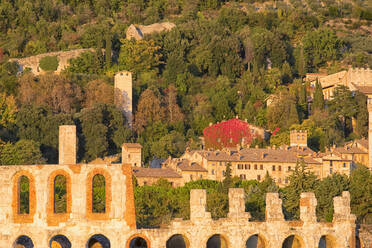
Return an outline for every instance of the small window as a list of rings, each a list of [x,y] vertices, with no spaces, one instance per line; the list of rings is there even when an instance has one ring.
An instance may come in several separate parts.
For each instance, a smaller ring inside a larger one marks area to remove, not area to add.
[[[285,184],[288,184],[288,179],[286,177],[285,182]]]
[[[248,164],[245,164],[245,168],[247,171],[248,167]]]
[[[263,170],[263,164],[260,165],[260,170]]]
[[[303,134],[302,136],[302,140],[305,140],[305,136]]]
[[[237,164],[237,169],[240,169],[240,164]]]
[[[250,170],[251,169],[251,165],[249,163],[248,165],[248,169]]]
[[[277,170],[275,169],[275,165],[272,166],[272,171],[273,171]]]
[[[143,184],[146,185],[147,185],[147,181],[144,181]]]
[[[333,166],[333,161],[331,159],[330,164],[330,166]]]
[[[214,175],[215,174],[213,169],[212,168],[211,174]]]
[[[291,169],[291,166],[288,166],[288,171],[292,170]]]
[[[192,182],[193,178],[193,175],[190,175],[190,179]]]
[[[128,154],[128,158],[129,160],[131,156],[129,155],[131,154]]]
[[[346,163],[343,163],[343,167],[346,168]]]
[[[257,170],[257,164],[254,164],[254,169]]]
[[[281,171],[281,166],[279,164],[278,169],[278,171]]]
[[[223,169],[222,173],[224,177],[225,175],[225,171]]]
[[[260,181],[261,180],[261,176],[259,175],[257,175],[257,180]]]
[[[203,177],[203,175],[200,175],[200,179],[204,178]]]
[[[330,168],[330,174],[333,174],[333,168]]]

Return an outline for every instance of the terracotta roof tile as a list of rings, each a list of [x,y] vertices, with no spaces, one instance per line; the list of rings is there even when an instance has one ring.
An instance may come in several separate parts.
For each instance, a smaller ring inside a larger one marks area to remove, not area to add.
[[[121,146],[125,147],[130,148],[142,148],[142,145],[138,143],[125,143]]]
[[[136,167],[132,167],[133,172],[135,177],[146,177],[165,178],[182,178],[182,176],[177,173],[173,170],[169,168],[150,168]]]

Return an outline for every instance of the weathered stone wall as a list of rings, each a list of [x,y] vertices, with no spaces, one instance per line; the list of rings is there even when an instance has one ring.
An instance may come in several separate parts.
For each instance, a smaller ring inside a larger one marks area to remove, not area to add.
[[[126,32],[126,38],[129,40],[133,38],[136,40],[140,40],[144,38],[144,36],[155,33],[165,31],[169,31],[176,26],[174,23],[166,22],[162,22],[164,23],[156,23],[149,25],[133,25],[133,24],[129,26]]]
[[[17,62],[21,67],[21,71],[22,71],[27,68],[30,68],[32,73],[36,75],[40,75],[43,71],[39,67],[40,58],[41,59],[48,56],[56,56],[59,60],[58,68],[57,68],[56,72],[60,72],[64,69],[69,65],[69,59],[78,57],[83,53],[89,51],[94,51],[94,49],[74,49],[76,50],[66,51],[52,52],[33,56],[19,59],[15,58],[8,60],[11,62]]]
[[[332,246],[326,246],[340,248],[355,247],[355,216],[350,213],[350,196],[348,192],[344,192],[342,196],[334,198],[334,221],[330,223],[317,223],[315,214],[316,200],[313,193],[301,193],[300,206],[301,217],[299,221],[285,221],[283,215],[281,201],[277,193],[268,193],[266,197],[266,221],[262,222],[249,221],[250,214],[245,211],[244,189],[229,189],[229,210],[228,217],[216,220],[212,219],[210,213],[206,211],[206,204],[207,198],[206,191],[201,189],[192,190],[190,197],[190,220],[174,219],[167,228],[153,229],[135,229],[135,224],[133,190],[130,165],[114,164],[75,164],[73,165],[48,165],[4,166],[0,167],[0,233],[0,247],[14,247],[15,240],[22,235],[26,235],[32,239],[35,248],[43,248],[50,247],[50,240],[56,235],[63,235],[68,238],[73,247],[93,247],[85,245],[91,237],[96,234],[104,235],[109,241],[112,248],[128,247],[131,240],[136,237],[141,237],[147,241],[149,247],[159,248],[164,247],[168,239],[175,234],[180,234],[187,240],[188,248],[197,248],[204,247],[211,236],[218,234],[226,241],[227,247],[244,247],[248,239],[253,235],[258,235],[265,248],[280,248],[287,237],[294,234],[303,248],[317,248],[322,235],[328,237],[336,243]],[[53,202],[52,192],[54,175],[63,174],[68,177],[67,198],[67,213],[60,216],[55,215],[50,206]],[[106,213],[102,214],[92,213],[90,204],[91,192],[91,178],[97,173],[104,175],[106,180]],[[21,174],[30,177],[30,214],[19,215],[17,211],[18,202],[17,179]]]

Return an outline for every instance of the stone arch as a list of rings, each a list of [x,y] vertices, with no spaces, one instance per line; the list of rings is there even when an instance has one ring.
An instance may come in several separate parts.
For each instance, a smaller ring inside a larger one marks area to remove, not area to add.
[[[245,247],[248,248],[266,248],[268,247],[266,239],[261,235],[259,234],[256,234],[252,235],[247,239]]]
[[[52,172],[49,176],[48,181],[48,187],[49,191],[48,195],[47,214],[47,221],[49,225],[58,225],[58,223],[67,221],[71,212],[72,199],[71,192],[71,177],[69,173],[64,170],[60,169]],[[64,184],[65,188],[60,190],[65,190],[65,195],[63,211],[61,211],[61,202],[57,202],[56,195],[56,184],[60,178],[64,178],[65,183]]]
[[[13,177],[13,188],[12,203],[13,221],[16,223],[33,223],[33,217],[36,211],[36,198],[35,181],[33,176],[29,171],[21,170],[16,173]],[[28,209],[26,213],[20,212],[21,200],[21,195],[20,180],[27,177],[28,183],[28,194],[27,192],[28,198],[27,200],[28,204]]]
[[[33,248],[34,246],[33,242],[31,238],[25,235],[22,235],[20,236],[16,239],[14,243],[13,248]]]
[[[289,236],[284,240],[282,244],[282,248],[302,248],[306,247],[304,245],[303,239],[297,235],[294,234]]]
[[[87,218],[91,220],[108,220],[109,218],[109,214],[111,210],[111,201],[112,197],[111,192],[111,177],[110,175],[105,169],[101,168],[94,168],[88,175],[86,185],[87,185],[86,198]],[[105,202],[104,207],[105,211],[103,212],[93,212],[93,181],[94,177],[99,174],[103,176],[104,180],[104,188]]]
[[[331,235],[322,235],[320,239],[318,245],[319,248],[334,248],[338,247],[335,237]]]
[[[67,237],[63,235],[59,234],[60,235],[56,235],[50,239],[49,246],[51,248],[70,248],[72,247],[71,243]]]
[[[224,236],[220,234],[213,234],[215,235],[210,236],[206,243],[206,248],[226,248],[230,247],[227,245],[229,244],[227,238]]]
[[[87,242],[86,247],[87,248],[110,248],[111,246],[110,241],[107,237],[102,234],[96,234],[92,236],[91,236]]]
[[[167,240],[166,244],[166,248],[188,248],[190,245],[189,241],[186,237],[185,235],[179,234],[174,234]]]
[[[126,248],[151,248],[151,244],[149,239],[144,235],[140,234],[135,234],[128,238],[126,245]]]

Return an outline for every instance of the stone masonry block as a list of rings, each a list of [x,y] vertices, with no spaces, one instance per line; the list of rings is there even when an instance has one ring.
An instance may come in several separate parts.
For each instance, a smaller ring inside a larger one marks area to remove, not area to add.
[[[282,201],[279,197],[279,194],[277,193],[267,193],[266,196],[266,209],[265,213],[266,217],[266,221],[270,222],[271,221],[284,221],[284,216],[282,210]]]
[[[355,215],[351,214],[350,203],[350,194],[348,191],[344,191],[342,194],[342,196],[335,197],[333,198],[334,204],[334,209],[333,222],[345,221],[349,220],[351,221],[355,221]]]
[[[228,217],[230,218],[243,219],[248,221],[251,216],[249,212],[245,212],[245,194],[244,189],[240,188],[230,188],[229,191],[229,210]]]
[[[315,222],[317,221],[316,216],[316,211],[317,201],[315,197],[315,194],[311,192],[306,192],[300,194],[300,219],[305,222]]]
[[[206,190],[202,189],[194,189],[190,191],[190,217],[191,221],[209,219],[211,219],[211,214],[208,212],[206,212],[206,201],[207,199]]]

